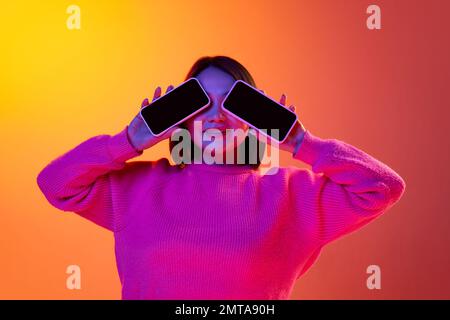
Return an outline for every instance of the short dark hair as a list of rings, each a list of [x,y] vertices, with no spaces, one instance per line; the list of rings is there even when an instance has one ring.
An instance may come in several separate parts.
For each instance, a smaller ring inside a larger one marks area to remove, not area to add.
[[[247,69],[235,59],[225,56],[220,55],[218,56],[205,56],[198,59],[193,65],[187,74],[185,80],[186,80],[192,77],[196,77],[201,71],[211,66],[218,68],[232,76],[236,80],[242,80],[256,88],[256,84],[253,78]],[[245,160],[243,165],[249,165],[255,169],[259,167],[261,163],[260,159],[265,149],[266,145],[264,142],[260,141],[253,135],[248,134],[243,142],[245,150]],[[250,139],[257,140],[252,142],[252,144],[257,146],[257,150],[256,163],[250,163]],[[191,163],[193,163],[194,150],[198,147],[191,140]],[[169,149],[171,153],[176,142],[169,139]],[[181,128],[187,129],[182,122],[179,126]]]

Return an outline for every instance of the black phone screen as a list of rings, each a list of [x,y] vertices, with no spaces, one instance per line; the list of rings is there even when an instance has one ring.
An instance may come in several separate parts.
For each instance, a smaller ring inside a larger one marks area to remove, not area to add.
[[[296,114],[292,112],[282,105],[273,100],[242,80],[237,80],[221,105],[223,108],[258,130],[265,130],[265,133],[279,142],[284,141],[297,120]],[[279,129],[277,138],[273,131],[274,129]]]
[[[147,106],[141,109],[140,114],[150,130],[155,135],[159,135],[168,129],[182,122],[207,106],[210,101],[208,96],[196,78],[190,78],[177,87],[155,100]]]

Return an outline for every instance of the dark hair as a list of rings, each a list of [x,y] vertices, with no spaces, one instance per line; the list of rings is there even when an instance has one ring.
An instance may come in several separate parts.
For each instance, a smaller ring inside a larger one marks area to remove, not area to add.
[[[240,63],[234,59],[226,56],[205,56],[198,59],[191,68],[187,74],[185,80],[186,80],[192,77],[196,77],[199,73],[208,67],[212,66],[218,68],[232,76],[236,80],[242,80],[256,88],[256,84],[253,78],[247,69]],[[266,144],[264,142],[260,141],[253,135],[247,135],[243,143],[245,150],[245,161],[243,165],[249,165],[255,169],[259,167],[261,163],[260,159],[265,149]],[[250,139],[255,140],[252,144],[257,146],[257,150],[256,163],[250,163]],[[194,149],[198,147],[191,140],[191,154],[190,152],[191,164],[193,161]],[[176,141],[169,140],[169,149],[171,153]],[[177,126],[181,128],[186,128],[183,123]]]

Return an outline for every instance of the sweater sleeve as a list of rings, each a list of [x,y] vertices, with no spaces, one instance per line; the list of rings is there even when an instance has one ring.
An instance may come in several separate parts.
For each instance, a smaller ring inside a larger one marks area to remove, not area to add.
[[[37,176],[37,184],[51,205],[61,210],[74,212],[109,230],[114,231],[120,223],[118,216],[121,208],[116,207],[123,201],[113,201],[122,195],[111,187],[111,175],[117,170],[123,169],[127,160],[144,152],[135,150],[128,139],[127,131],[128,125],[122,131],[114,135],[100,135],[90,138],[49,163]]]
[[[307,130],[299,148],[293,157],[310,165],[313,170],[296,170],[289,176],[289,191],[302,232],[306,232],[322,246],[342,236],[360,228],[376,218],[397,202],[405,191],[405,182],[394,170],[361,150],[345,142],[335,139],[323,139],[316,136]]]

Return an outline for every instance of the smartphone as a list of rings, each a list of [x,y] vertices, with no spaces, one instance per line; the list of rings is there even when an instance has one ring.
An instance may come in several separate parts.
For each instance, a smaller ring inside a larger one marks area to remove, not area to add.
[[[263,134],[281,144],[288,136],[297,120],[297,115],[278,102],[267,96],[249,84],[241,80],[237,80],[232,87],[222,103],[222,108],[227,112],[254,128]],[[274,129],[278,129],[278,134],[275,134]]]
[[[196,78],[190,78],[167,93],[156,99],[147,106],[140,110],[140,115],[146,124],[151,133],[155,136],[159,136],[163,134],[168,130],[206,108],[210,104],[210,99],[206,92]]]

